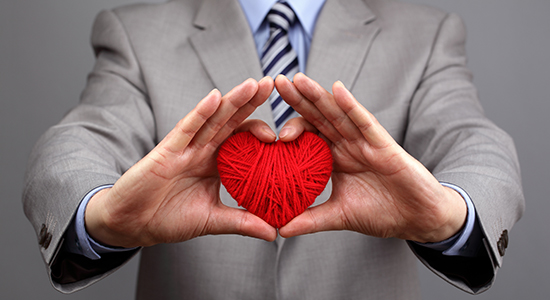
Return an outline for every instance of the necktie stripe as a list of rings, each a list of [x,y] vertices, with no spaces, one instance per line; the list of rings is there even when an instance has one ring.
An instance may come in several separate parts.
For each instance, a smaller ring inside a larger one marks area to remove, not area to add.
[[[295,16],[294,12],[286,2],[282,3],[276,3],[270,12],[271,14],[272,10],[276,15],[279,15],[284,16],[291,24]]]
[[[275,111],[278,106],[278,105],[282,100],[282,99],[277,93],[276,96],[273,97],[276,97],[275,100],[272,101],[271,104],[273,110],[275,113]]]
[[[278,75],[281,74],[291,78],[298,72],[299,68],[297,56],[288,39],[288,30],[296,18],[294,13],[290,6],[286,3],[276,3],[269,12],[267,18],[270,28],[270,36],[263,49],[261,59],[264,75],[274,78]],[[269,98],[275,123],[278,131],[287,119],[292,116],[297,114],[286,102],[285,103],[275,89]]]
[[[294,58],[292,62],[285,67],[285,70],[284,68],[282,72],[281,70],[281,74],[284,74],[286,75],[292,72],[289,72],[295,68],[296,68],[296,72],[295,70],[294,74],[297,73],[298,69],[297,71],[298,66],[298,62],[297,58]]]
[[[284,112],[276,121],[276,127],[280,127],[283,123],[283,122],[292,114],[296,112],[291,108],[293,107],[288,107]]]
[[[267,52],[263,58],[261,63],[265,66],[271,64],[271,63],[280,52],[283,51],[288,52],[288,44],[283,41],[278,41],[271,47],[271,51]],[[287,49],[286,51],[284,50]]]
[[[269,25],[273,27],[274,28],[278,28],[287,31],[286,29],[290,28],[290,23],[292,23],[292,20],[286,15],[278,11],[272,11],[272,13],[270,16],[269,21]]]
[[[281,64],[283,63],[288,64],[287,60],[288,61],[292,59],[292,56],[289,60],[289,55],[287,55],[292,49],[288,43],[287,46],[280,51],[281,52],[276,53],[275,57],[269,62],[266,62],[267,65],[263,72],[266,74],[270,74],[271,69],[277,64]],[[282,58],[285,57],[285,59]],[[283,60],[282,62],[280,61]]]
[[[281,41],[281,38],[285,36],[287,34],[283,31],[279,31],[274,35],[272,35],[264,47],[262,57],[266,55],[265,54],[271,51],[273,51],[272,48],[276,45],[281,43],[285,43],[285,40]]]

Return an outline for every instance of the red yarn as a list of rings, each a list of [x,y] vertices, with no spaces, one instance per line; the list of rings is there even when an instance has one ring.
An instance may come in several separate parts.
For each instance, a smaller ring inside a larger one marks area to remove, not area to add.
[[[332,169],[332,159],[331,152],[326,142],[315,134],[306,131],[294,141],[285,143],[279,140],[269,144],[261,142],[249,132],[244,132],[233,135],[220,148],[217,160],[218,168],[222,183],[233,198],[237,201],[239,205],[263,219],[275,228],[282,227],[312,204],[317,196],[323,191],[331,175]]]

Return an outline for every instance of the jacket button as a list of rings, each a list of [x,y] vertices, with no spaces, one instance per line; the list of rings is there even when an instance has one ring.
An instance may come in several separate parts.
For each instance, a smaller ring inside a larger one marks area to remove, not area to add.
[[[50,244],[52,239],[52,234],[47,232],[46,237],[43,244],[42,245],[43,248],[46,249],[48,248]]]
[[[51,242],[52,238],[52,234],[48,232],[47,228],[45,224],[42,224],[39,234],[39,245],[46,249],[48,248]]]
[[[508,246],[509,240],[508,231],[506,230],[504,230],[501,235],[497,243],[497,245],[499,252],[500,255],[503,256],[505,255],[506,249]]]
[[[43,245],[45,242],[47,235],[47,228],[45,224],[42,224],[39,234],[38,238],[39,240],[39,245],[43,246]]]

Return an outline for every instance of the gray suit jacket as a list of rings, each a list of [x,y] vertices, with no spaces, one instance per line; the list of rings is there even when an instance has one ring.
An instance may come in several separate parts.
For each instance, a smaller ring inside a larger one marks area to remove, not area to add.
[[[518,164],[512,139],[484,117],[466,64],[464,26],[457,16],[431,8],[384,0],[328,0],[318,18],[305,73],[329,90],[335,80],[341,80],[364,106],[371,111],[399,143],[430,170],[438,180],[452,183],[465,189],[474,201],[484,236],[484,244],[476,258],[446,257],[400,240],[375,238],[352,232],[324,232],[269,243],[241,236],[205,236],[182,243],[159,245],[141,250],[138,299],[415,299],[419,297],[415,254],[430,268],[446,280],[469,292],[480,292],[489,287],[501,263],[507,241],[507,233],[523,212],[523,199]],[[152,5],[136,5],[103,12],[98,16],[93,29],[92,42],[98,59],[78,106],[40,139],[30,159],[23,199],[26,213],[38,233],[41,251],[54,286],[65,293],[80,289],[106,276],[129,258],[128,254],[106,255],[96,262],[63,252],[62,246],[64,233],[84,195],[95,187],[116,181],[120,175],[142,157],[214,87],[225,93],[248,77],[261,79],[262,71],[247,21],[236,0],[185,0]],[[269,105],[262,105],[252,116],[273,124]],[[222,190],[223,203],[235,207],[235,202]],[[325,201],[330,193],[330,185],[316,202]]]

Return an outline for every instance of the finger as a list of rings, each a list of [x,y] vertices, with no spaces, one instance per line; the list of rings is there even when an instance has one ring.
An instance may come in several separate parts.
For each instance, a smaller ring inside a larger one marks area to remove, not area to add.
[[[217,89],[213,89],[206,97],[202,99],[192,111],[182,119],[178,123],[174,128],[158,145],[167,149],[172,152],[180,152],[186,148],[201,128],[216,111],[219,107],[221,102],[221,94]]]
[[[341,209],[338,207],[337,203],[329,200],[326,202],[317,206],[309,208],[301,214],[296,217],[284,226],[279,229],[279,234],[283,237],[287,238],[300,235],[324,231],[339,230],[347,229],[345,225],[346,224],[344,216]]]
[[[263,104],[269,97],[273,90],[274,84],[273,79],[267,75],[258,82],[258,89],[256,93],[251,100],[237,110],[237,111],[227,122],[214,138],[213,137],[214,146],[216,146],[223,142],[241,123],[255,111],[257,107]],[[264,136],[262,133],[261,136],[256,136],[263,141]],[[254,131],[253,134],[260,132]],[[273,130],[269,129],[268,133]],[[269,139],[269,137],[265,136],[266,139]],[[267,140],[264,142],[268,142]]]
[[[209,218],[208,221],[206,234],[240,234],[240,235],[253,237],[269,241],[274,241],[277,236],[277,231],[262,219],[245,210],[235,208],[231,208],[221,204],[213,209]]]
[[[293,107],[297,112],[321,132],[329,139],[334,142],[341,140],[342,136],[312,102],[303,95],[289,79],[282,75],[279,75],[275,80],[275,85],[279,93],[286,103]]]
[[[213,115],[208,119],[197,133],[195,137],[191,143],[198,148],[202,148],[211,141],[226,124],[231,117],[243,106],[252,99],[258,90],[258,82],[250,78],[234,88],[232,90],[222,97],[219,107]]]
[[[335,100],[333,95],[320,86],[319,84],[302,73],[298,73],[294,78],[294,84],[299,91],[318,108],[323,115],[346,140],[350,141],[354,141],[363,137],[360,131],[345,112],[339,107]]]
[[[310,123],[302,117],[296,117],[288,120],[282,128],[279,135],[279,139],[284,142],[292,141],[299,137],[304,131],[312,132],[316,134],[318,133],[318,130]]]
[[[333,85],[333,94],[338,105],[350,119],[360,131],[362,136],[364,137],[371,146],[378,148],[383,148],[394,143],[394,139],[368,110],[360,104],[343,84],[342,82],[338,81]]]
[[[234,133],[245,132],[250,132],[257,138],[261,141],[267,143],[274,142],[277,136],[274,132],[264,121],[256,119],[244,120],[241,125],[235,129]]]

